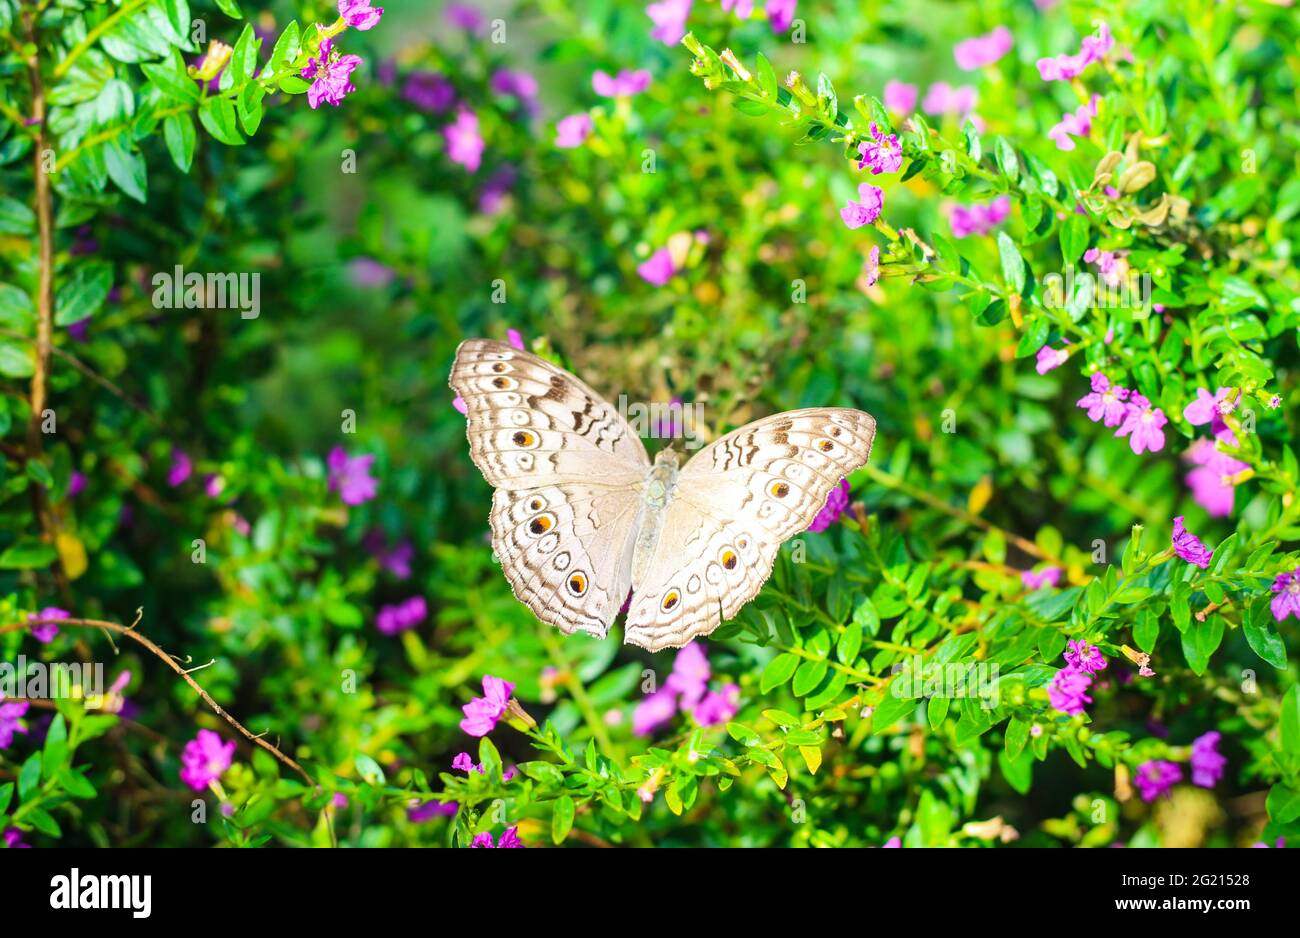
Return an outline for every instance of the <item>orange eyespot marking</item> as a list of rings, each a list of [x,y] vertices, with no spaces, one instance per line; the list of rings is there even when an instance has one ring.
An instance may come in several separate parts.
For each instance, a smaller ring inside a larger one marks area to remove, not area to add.
[[[503,373],[507,370],[507,366],[503,363],[498,362],[493,366],[492,370],[497,374]]]
[[[529,509],[535,511],[540,510],[544,504],[540,498],[534,498],[529,503]]]
[[[838,438],[842,432],[840,428],[836,427],[831,430],[831,436]]]
[[[819,444],[819,448],[824,452],[830,452],[834,448],[832,443],[828,440],[824,440]]]
[[[675,590],[670,590],[665,596],[661,604],[663,611],[669,611],[677,605],[680,599],[679,593]]]
[[[724,568],[728,570],[735,569],[737,562],[737,557],[735,553],[729,549],[723,551],[721,558],[721,562]]]
[[[749,543],[747,538],[742,538],[738,540],[738,546],[742,549],[746,549]]]
[[[778,481],[773,483],[769,488],[770,494],[777,498],[783,498],[789,494],[789,487],[786,483]]]
[[[526,431],[519,431],[513,435],[512,440],[516,446],[531,446],[535,440],[534,434]]]
[[[587,586],[587,581],[585,577],[582,573],[575,573],[568,579],[568,586],[571,592],[580,596],[585,593]]]
[[[541,515],[531,521],[529,528],[530,532],[536,535],[541,535],[548,531],[553,525],[552,519],[546,515]]]
[[[503,389],[509,387],[509,380],[503,377],[497,377],[492,382],[493,386],[499,389]]]

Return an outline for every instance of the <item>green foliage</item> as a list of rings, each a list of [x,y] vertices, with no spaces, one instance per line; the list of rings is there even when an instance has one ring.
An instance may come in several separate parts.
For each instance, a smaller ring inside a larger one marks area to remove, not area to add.
[[[789,33],[697,2],[681,47],[652,40],[643,4],[529,3],[503,14],[508,43],[451,29],[416,3],[363,32],[334,21],[334,4],[68,0],[0,3],[0,453],[0,663],[99,661],[116,689],[34,701],[0,758],[0,826],[35,844],[461,845],[514,828],[525,844],[907,846],[1244,844],[1300,834],[1300,721],[1295,618],[1271,611],[1274,578],[1300,567],[1296,402],[1300,186],[1297,182],[1296,17],[1285,6],[1144,0],[1126,5],[902,2],[802,5]],[[637,733],[637,707],[664,685],[675,657],[551,630],[513,597],[486,537],[491,491],[472,465],[445,377],[459,341],[513,330],[613,400],[702,402],[710,437],[769,412],[819,405],[859,406],[879,421],[872,461],[850,479],[853,505],[832,527],[786,544],[762,593],[705,641],[714,693],[736,687],[722,720],[679,712],[652,733]],[[32,637],[27,616],[50,606],[128,626],[177,657],[218,704],[302,766],[311,783],[227,725],[149,649],[127,637],[67,624],[49,644]],[[1098,372],[1165,415],[1164,444],[1141,454],[1076,405]],[[227,306],[156,303],[157,275],[183,270],[260,275],[260,316]],[[341,105],[310,108],[302,71],[327,36],[363,60]],[[979,85],[975,115],[889,111],[888,80]],[[231,767],[204,792],[180,782],[181,750],[201,726],[239,743]],[[1075,50],[1100,16],[1122,49],[1072,82],[1042,82],[1034,61]],[[1072,716],[1051,699],[1070,641],[1096,646],[1109,662]],[[1184,480],[1202,443],[1231,463],[1232,512],[1211,514]],[[478,741],[458,726],[486,674],[513,682],[516,707]],[[1015,32],[1013,52],[976,73],[955,70],[951,45],[1002,22]],[[326,458],[333,448],[373,456],[378,497],[345,504]],[[1113,253],[1151,293],[1140,301],[1106,300],[1092,251]],[[1215,729],[1228,764],[1213,792],[1191,784],[1191,743]],[[592,94],[591,71],[644,67],[654,74],[646,93],[612,100]],[[480,168],[453,157],[446,129],[461,108],[476,115],[485,145]],[[899,138],[901,170],[874,176],[856,166],[871,127]],[[1167,800],[1143,803],[1134,779],[1154,759],[1178,763],[1184,779]],[[987,233],[959,237],[950,210],[1006,198],[1010,214]],[[886,189],[881,220],[849,231],[838,214],[864,181]],[[1222,440],[1183,414],[1201,390],[1230,389]],[[426,110],[405,93],[414,74],[443,75],[459,104]],[[1062,151],[1046,131],[1096,94],[1091,130]],[[381,610],[416,597],[428,604],[417,627],[389,635],[376,627]],[[1177,555],[1170,540],[1176,516],[1214,552],[1203,569]],[[491,81],[500,69],[528,69],[543,88],[537,105]],[[556,119],[588,114],[593,130],[578,148],[555,146]],[[659,287],[637,271],[657,250],[671,253],[674,275]],[[387,552],[412,545],[409,579]],[[862,267],[878,247],[878,284]],[[180,451],[194,468],[175,484]],[[1044,348],[1065,359],[1035,368]]]

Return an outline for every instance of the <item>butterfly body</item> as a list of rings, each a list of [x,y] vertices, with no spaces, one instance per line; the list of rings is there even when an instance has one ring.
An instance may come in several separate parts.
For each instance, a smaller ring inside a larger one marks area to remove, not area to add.
[[[583,382],[549,362],[500,342],[473,338],[459,347],[449,383],[466,402],[471,457],[495,490],[490,518],[495,549],[515,595],[541,618],[567,634],[580,629],[603,638],[632,591],[624,639],[652,650],[681,646],[712,631],[757,594],[770,573],[781,542],[806,529],[839,481],[868,460],[876,426],[873,417],[848,408],[812,408],[765,417],[719,438],[681,466],[673,449],[661,450],[652,464],[638,436],[609,404]]]

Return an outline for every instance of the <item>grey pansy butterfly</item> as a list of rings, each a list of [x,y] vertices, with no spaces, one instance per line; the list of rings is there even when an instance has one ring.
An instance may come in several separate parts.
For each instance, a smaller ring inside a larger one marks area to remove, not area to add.
[[[781,542],[806,529],[842,478],[867,462],[875,432],[874,417],[852,408],[809,408],[759,419],[716,440],[679,467],[677,453],[665,449],[652,463],[639,437],[620,414],[581,380],[541,358],[498,341],[472,338],[459,345],[449,382],[466,404],[471,458],[495,490],[490,518],[494,547],[516,597],[567,635],[580,629],[603,639],[631,591],[624,640],[651,650],[681,646],[712,631],[754,597],[768,578]]]

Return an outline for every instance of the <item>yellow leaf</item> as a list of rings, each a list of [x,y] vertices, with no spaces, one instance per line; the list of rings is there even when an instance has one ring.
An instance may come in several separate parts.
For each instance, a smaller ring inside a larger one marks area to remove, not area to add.
[[[993,486],[990,476],[985,476],[979,480],[969,493],[967,510],[971,515],[978,516],[990,501],[993,493]]]
[[[74,534],[66,531],[59,531],[56,540],[56,546],[65,574],[69,580],[74,580],[84,574],[88,565],[87,555],[84,545]]]
[[[822,755],[819,747],[809,746],[800,746],[799,751],[811,774],[815,774],[820,766],[822,761]]]

